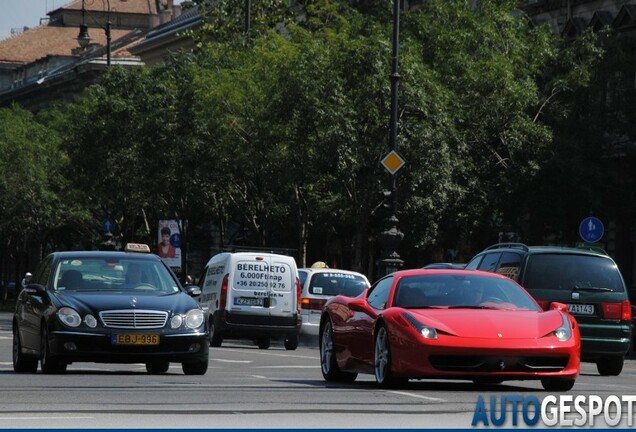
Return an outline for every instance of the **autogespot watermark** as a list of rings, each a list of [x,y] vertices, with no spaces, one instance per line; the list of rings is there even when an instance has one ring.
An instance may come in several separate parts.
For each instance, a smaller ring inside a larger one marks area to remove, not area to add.
[[[527,395],[492,395],[486,399],[480,395],[477,400],[472,421],[472,426],[482,427],[517,426],[521,427],[532,426],[562,427],[571,426],[632,427],[634,423],[634,404],[636,400],[636,395],[608,396],[604,398],[596,395],[545,395],[541,401],[537,396]]]

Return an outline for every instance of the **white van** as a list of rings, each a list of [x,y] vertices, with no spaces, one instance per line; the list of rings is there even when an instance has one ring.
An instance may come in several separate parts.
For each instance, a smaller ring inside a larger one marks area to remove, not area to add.
[[[293,257],[269,253],[247,252],[225,253],[214,255],[207,264],[199,283],[202,293],[199,297],[199,302],[209,319],[210,343],[213,347],[221,346],[224,339],[254,339],[261,350],[269,348],[271,338],[283,338],[286,350],[293,350],[297,349],[300,324],[299,299],[301,290],[296,263]]]

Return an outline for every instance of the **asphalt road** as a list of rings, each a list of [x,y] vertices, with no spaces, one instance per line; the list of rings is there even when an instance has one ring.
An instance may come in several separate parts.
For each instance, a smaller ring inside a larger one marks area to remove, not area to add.
[[[17,374],[12,372],[10,313],[0,313],[0,428],[302,428],[470,428],[478,397],[533,396],[543,399],[546,395],[538,381],[515,381],[497,385],[477,387],[471,383],[456,381],[412,381],[403,388],[392,390],[377,389],[372,376],[360,376],[353,384],[335,385],[324,382],[320,372],[316,341],[307,341],[294,351],[286,351],[281,344],[273,343],[269,350],[260,350],[251,344],[224,343],[223,347],[211,349],[210,368],[205,376],[184,376],[179,364],[173,364],[166,375],[148,375],[143,364],[117,365],[84,363],[72,364],[65,375]],[[620,377],[600,377],[593,364],[583,364],[582,373],[570,395],[599,395],[603,397],[636,394],[636,361],[628,360]]]

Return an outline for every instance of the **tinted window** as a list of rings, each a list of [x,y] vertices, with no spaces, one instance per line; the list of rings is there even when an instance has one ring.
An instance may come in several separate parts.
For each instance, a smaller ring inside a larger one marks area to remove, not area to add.
[[[389,276],[377,282],[375,286],[371,288],[371,289],[367,298],[368,303],[375,309],[385,309],[388,299],[390,291],[394,278],[393,276]]]
[[[34,283],[46,286],[48,281],[52,263],[52,257],[47,257],[41,264],[35,273],[30,282],[30,283]]]
[[[426,275],[406,277],[401,279],[397,285],[393,306],[408,308],[423,308],[427,307],[450,308],[469,308],[480,307],[511,310],[539,310],[538,306],[524,290],[512,281],[508,279],[473,275]]]
[[[320,295],[334,296],[340,294],[346,296],[355,297],[362,293],[367,287],[367,283],[363,277],[356,275],[334,271],[335,272],[318,273],[314,274],[310,283],[309,290],[309,294]]]
[[[520,254],[512,252],[504,252],[501,257],[499,264],[497,268],[496,273],[501,274],[510,278],[517,281],[519,276],[521,259],[522,258]]]
[[[524,278],[524,285],[528,290],[541,289],[549,289],[572,290],[575,286],[579,288],[607,288],[614,292],[624,292],[624,285],[618,269],[614,262],[606,258],[588,255],[548,254],[538,254],[529,256]]]
[[[490,254],[485,254],[483,259],[478,268],[480,270],[494,272],[497,264],[502,253],[488,253]]]
[[[468,263],[465,267],[466,270],[476,270],[483,256],[481,255],[476,257]]]

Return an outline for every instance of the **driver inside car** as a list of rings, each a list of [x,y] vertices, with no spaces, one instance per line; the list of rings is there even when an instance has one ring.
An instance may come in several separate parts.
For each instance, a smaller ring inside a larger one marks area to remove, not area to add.
[[[128,265],[128,266],[125,278],[125,284],[127,287],[134,288],[144,283],[142,280],[142,273],[141,266],[136,263],[132,263]]]

